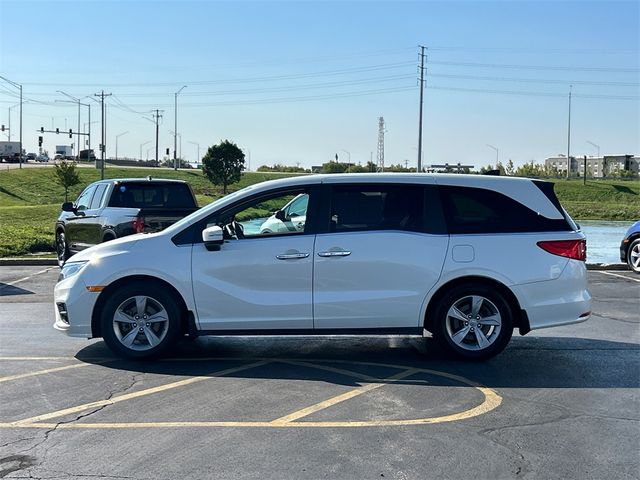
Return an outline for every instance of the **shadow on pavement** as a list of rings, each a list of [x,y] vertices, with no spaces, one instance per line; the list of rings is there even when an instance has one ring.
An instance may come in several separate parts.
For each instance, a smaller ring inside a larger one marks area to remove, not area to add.
[[[307,380],[320,378],[316,369],[283,363],[277,360],[294,360],[348,370],[382,379],[399,372],[398,368],[420,368],[466,377],[489,387],[525,388],[640,388],[640,346],[636,344],[592,339],[559,337],[515,337],[504,352],[490,360],[476,363],[457,360],[446,356],[432,340],[407,337],[205,337],[180,343],[169,357],[160,360],[134,361],[117,358],[102,342],[93,343],[76,354],[78,360],[121,371],[181,376],[212,375],[216,372],[262,359],[273,360],[267,367],[254,368],[224,375],[233,378],[262,378]],[[360,385],[362,380],[337,373],[322,372],[322,380],[342,385]],[[451,380],[437,376],[430,376],[429,383],[433,385],[452,385]],[[409,384],[413,382],[409,377],[401,382]],[[386,364],[377,366],[365,363]],[[414,382],[424,384],[420,379]]]

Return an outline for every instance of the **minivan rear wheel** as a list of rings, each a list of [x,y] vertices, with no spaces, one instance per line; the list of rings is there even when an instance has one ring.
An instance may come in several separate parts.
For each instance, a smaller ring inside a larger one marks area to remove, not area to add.
[[[434,337],[445,350],[459,357],[472,360],[481,360],[490,358],[501,352],[507,345],[512,335],[513,329],[513,315],[508,303],[501,294],[486,285],[478,283],[459,285],[448,292],[441,298],[435,313]]]

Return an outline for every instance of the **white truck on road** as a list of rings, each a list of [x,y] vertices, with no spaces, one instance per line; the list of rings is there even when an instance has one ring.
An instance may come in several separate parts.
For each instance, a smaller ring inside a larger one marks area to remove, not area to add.
[[[13,162],[19,162],[20,156],[20,142],[10,141],[0,141],[0,161]]]
[[[59,154],[62,158],[67,159],[73,159],[74,157],[73,150],[72,146],[68,145],[57,145],[55,148],[55,154],[56,158]]]

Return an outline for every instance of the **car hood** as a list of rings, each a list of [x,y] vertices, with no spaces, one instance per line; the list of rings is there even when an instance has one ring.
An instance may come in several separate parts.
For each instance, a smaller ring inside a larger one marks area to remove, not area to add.
[[[67,262],[84,261],[90,261],[105,257],[124,253],[132,250],[140,240],[153,236],[153,234],[147,234],[141,233],[120,238],[96,245],[82,251],[72,256]]]

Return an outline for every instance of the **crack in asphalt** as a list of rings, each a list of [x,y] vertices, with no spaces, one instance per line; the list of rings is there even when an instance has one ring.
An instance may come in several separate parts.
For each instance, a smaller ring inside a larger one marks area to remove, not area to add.
[[[95,414],[109,405],[102,405],[94,410],[81,414],[70,420],[56,422],[53,428],[47,429],[44,433],[42,440],[28,448],[20,451],[17,456],[26,456],[22,454],[33,451],[48,441],[51,434],[57,430],[59,426],[72,423]],[[132,375],[130,383],[123,388],[118,388],[109,391],[104,400],[110,400],[115,394],[124,394],[135,386],[144,374],[142,372]],[[29,457],[34,459],[34,462],[11,471],[24,470],[33,467],[40,467],[46,459],[48,449],[45,449],[43,456],[35,464],[36,457]],[[131,477],[113,477],[102,475],[88,475],[89,477],[98,478],[133,478]],[[34,477],[30,476],[25,478],[32,478],[51,479],[56,477]],[[0,478],[2,478],[2,472],[0,469]],[[75,475],[78,476],[87,476],[85,475]],[[17,442],[9,442],[11,443],[18,443]]]

